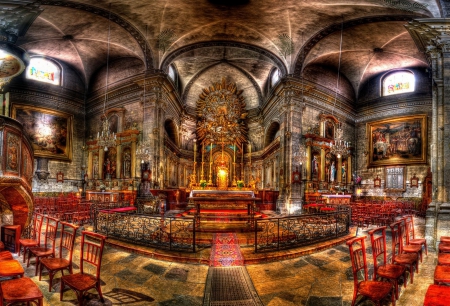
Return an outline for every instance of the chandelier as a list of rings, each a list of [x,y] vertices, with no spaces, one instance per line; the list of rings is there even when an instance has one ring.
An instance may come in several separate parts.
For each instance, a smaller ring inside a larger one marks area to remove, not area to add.
[[[335,131],[335,135],[334,144],[332,143],[331,145],[330,152],[334,155],[338,157],[338,158],[345,157],[349,154],[349,142],[343,140],[343,131],[339,124]]]
[[[330,152],[338,158],[344,157],[349,154],[349,143],[343,139],[343,131],[340,122],[336,127],[335,132],[334,143],[331,144]],[[343,20],[342,22],[340,40],[339,61],[338,68],[337,73],[338,71],[337,79],[334,105],[335,107],[337,100],[337,95],[339,87],[340,75],[340,69],[342,53],[343,30]]]
[[[103,147],[105,152],[108,151],[108,147],[114,147],[116,144],[116,134],[110,132],[110,125],[109,120],[105,113],[106,106],[107,102],[108,82],[109,70],[109,61],[110,39],[110,13],[109,11],[108,36],[107,53],[106,66],[106,70],[105,93],[105,97],[103,111],[103,118],[101,134],[98,131],[97,140],[97,144],[102,147]]]
[[[150,151],[151,153],[150,147],[151,149],[150,141],[145,141],[144,138],[145,138],[144,133],[145,114],[146,94],[146,72],[144,72],[144,85],[142,99],[141,99],[143,107],[143,111],[142,132],[142,139],[139,144],[135,155],[137,159],[140,159],[142,164],[144,165],[145,161],[150,161],[151,156]],[[144,56],[145,58],[145,62],[147,62],[146,57],[146,46],[145,44]],[[146,27],[146,39],[147,37],[147,25]]]
[[[109,127],[109,121],[107,117],[108,116],[104,116],[104,119],[102,123],[102,129],[101,133],[99,132],[98,131],[97,140],[97,144],[101,147],[103,147],[105,152],[108,151],[109,146],[110,147],[114,147],[116,144],[116,135],[115,133],[111,133]]]

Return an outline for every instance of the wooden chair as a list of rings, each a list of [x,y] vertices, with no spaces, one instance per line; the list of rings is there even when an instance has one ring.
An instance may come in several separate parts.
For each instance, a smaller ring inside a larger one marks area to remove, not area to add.
[[[430,285],[427,291],[425,296],[423,305],[426,306],[448,306],[450,298],[450,287],[448,286],[434,285]]]
[[[61,235],[59,247],[59,256],[51,258],[42,258],[40,261],[40,265],[39,280],[41,280],[42,272],[44,268],[48,270],[49,276],[49,292],[51,292],[52,283],[54,275],[59,271],[64,275],[64,270],[67,269],[71,275],[73,272],[72,265],[73,251],[76,235],[77,229],[80,227],[66,222],[61,222],[62,227],[61,231]],[[68,254],[67,259],[63,257],[63,253],[64,249]]]
[[[439,284],[450,285],[450,266],[438,265],[437,265],[435,269],[434,276],[434,284],[439,285]]]
[[[400,229],[402,240],[403,245],[402,248],[402,253],[403,253],[407,254],[412,253],[412,254],[417,253],[420,258],[420,262],[422,262],[422,246],[420,245],[411,245],[409,242],[409,236],[408,223],[406,222],[406,218],[403,218],[399,221],[400,225]]]
[[[0,282],[0,305],[11,305],[17,303],[27,303],[28,306],[32,302],[39,306],[43,306],[43,295],[39,288],[31,279],[26,277],[21,278],[8,280]]]
[[[78,302],[80,306],[82,305],[84,293],[90,289],[94,288],[98,291],[101,301],[104,302],[104,300],[101,289],[100,280],[100,274],[102,257],[106,236],[91,232],[86,231],[82,231],[80,261],[80,273],[65,275],[61,277],[60,296],[60,301],[62,301],[64,288],[67,286],[74,290],[77,296]],[[89,264],[96,268],[96,274],[95,276],[85,273],[84,268],[84,264]]]
[[[403,248],[403,241],[401,233],[401,228],[400,226],[401,222],[396,222],[390,225],[391,229],[392,239],[392,264],[398,264],[404,266],[409,269],[411,284],[413,283],[414,273],[414,266],[417,273],[419,272],[418,265],[418,253],[413,253],[405,254],[402,252]]]
[[[425,238],[416,238],[415,235],[414,223],[414,219],[412,215],[408,215],[407,217],[406,215],[406,227],[408,231],[409,244],[412,245],[420,245],[422,248],[422,245],[425,249],[426,255],[428,255],[427,247],[427,243]]]
[[[29,238],[19,239],[19,251],[18,256],[20,256],[20,252],[22,247],[23,249],[23,263],[25,263],[26,259],[26,255],[30,247],[36,247],[40,246],[41,232],[43,221],[44,216],[41,214],[35,214],[30,232],[30,236]]]
[[[8,260],[12,260],[14,259],[11,253],[12,252],[6,251],[0,251],[0,261]]]
[[[55,251],[56,239],[59,223],[59,219],[54,218],[49,216],[45,216],[46,221],[47,219],[46,226],[44,242],[44,246],[38,247],[29,248],[29,254],[27,264],[28,268],[30,263],[30,259],[33,255],[35,258],[35,275],[37,275],[40,262],[39,262],[41,258],[50,257],[55,257]]]
[[[354,306],[357,298],[360,295],[367,298],[377,305],[380,305],[383,300],[387,299],[389,294],[391,294],[391,300],[393,305],[395,305],[395,295],[393,292],[393,286],[391,283],[372,280],[371,282],[368,278],[368,270],[366,258],[365,240],[365,236],[354,238],[346,242],[349,247],[350,255],[352,263],[352,268],[354,283],[354,292],[352,302],[352,306]],[[361,282],[358,278],[362,269],[364,278]]]
[[[399,279],[403,278],[403,284],[406,289],[406,267],[400,265],[390,264],[387,263],[386,238],[386,227],[384,226],[369,231],[371,242],[373,259],[374,267],[374,274],[373,279],[376,280],[379,278],[388,280],[393,283],[395,291],[395,296],[398,300],[398,283]]]

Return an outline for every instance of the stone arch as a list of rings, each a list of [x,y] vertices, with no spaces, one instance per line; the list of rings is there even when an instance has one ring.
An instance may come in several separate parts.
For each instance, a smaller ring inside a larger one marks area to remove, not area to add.
[[[279,122],[275,121],[269,125],[269,126],[266,131],[265,136],[264,146],[266,147],[275,140],[275,138],[280,129],[280,126]]]

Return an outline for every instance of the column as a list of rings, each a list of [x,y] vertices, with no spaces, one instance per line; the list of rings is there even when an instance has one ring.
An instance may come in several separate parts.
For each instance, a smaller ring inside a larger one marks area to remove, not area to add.
[[[306,147],[307,156],[306,167],[306,178],[309,182],[311,179],[311,158],[312,160],[311,151],[311,147],[312,146],[308,145]]]
[[[88,151],[88,170],[87,168],[88,179],[93,179],[93,153],[92,151]]]
[[[351,183],[352,177],[352,156],[350,153],[347,158],[346,178],[346,183],[349,184]]]
[[[342,157],[339,157],[337,160],[337,170],[336,168],[337,174],[337,182],[340,183],[342,182]]]
[[[103,177],[104,161],[104,150],[103,148],[99,148],[99,163],[98,167],[99,177],[97,178],[101,179],[105,178]]]
[[[132,141],[131,144],[131,178],[135,178],[136,176],[136,141]]]
[[[121,159],[122,161],[122,148],[121,144],[117,144],[119,145],[116,145],[116,153],[117,151],[116,158],[116,178],[121,178],[123,177],[122,172],[122,164]]]
[[[323,182],[325,181],[326,175],[326,161],[325,150],[322,146],[320,153],[321,158],[320,171],[320,181]]]

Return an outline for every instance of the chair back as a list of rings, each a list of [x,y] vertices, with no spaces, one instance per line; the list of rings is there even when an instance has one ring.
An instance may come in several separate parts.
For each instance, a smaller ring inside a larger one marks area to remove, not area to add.
[[[33,224],[30,231],[30,239],[37,241],[37,245],[40,246],[41,234],[42,227],[43,223],[44,215],[40,214],[41,213],[36,213],[33,219]]]
[[[63,250],[66,250],[68,253],[68,259],[70,263],[71,264],[72,264],[73,252],[73,248],[75,243],[76,233],[79,226],[69,223],[65,222],[61,222],[62,227],[61,231],[61,235],[59,248],[60,250],[59,254],[59,258],[63,258]]]
[[[415,239],[414,224],[413,217],[412,215],[408,215],[403,219],[405,219],[406,227],[407,234],[406,234],[408,241],[407,239],[408,243],[411,239]]]
[[[80,262],[80,270],[81,274],[84,274],[84,264],[87,263],[96,268],[96,277],[98,281],[100,278],[100,272],[102,257],[106,236],[97,233],[85,231],[82,231],[81,247]]]
[[[387,263],[386,240],[386,225],[369,231],[371,242],[373,259],[374,267],[374,279],[376,279],[376,273],[379,265],[383,266]]]
[[[352,269],[355,288],[359,287],[358,275],[359,275],[361,270],[363,269],[364,281],[368,280],[368,271],[366,257],[365,240],[366,236],[360,236],[362,237],[357,237],[350,240],[345,243],[349,246],[349,250],[352,264]]]
[[[391,249],[392,255],[392,262],[394,262],[396,256],[402,253],[403,245],[403,240],[401,234],[401,228],[400,226],[401,222],[395,222],[390,225],[392,238],[392,251]]]
[[[56,239],[59,223],[59,219],[58,219],[48,216],[43,217],[47,220],[45,233],[44,242],[44,247],[47,247],[50,243],[54,254],[55,250],[56,244]]]

